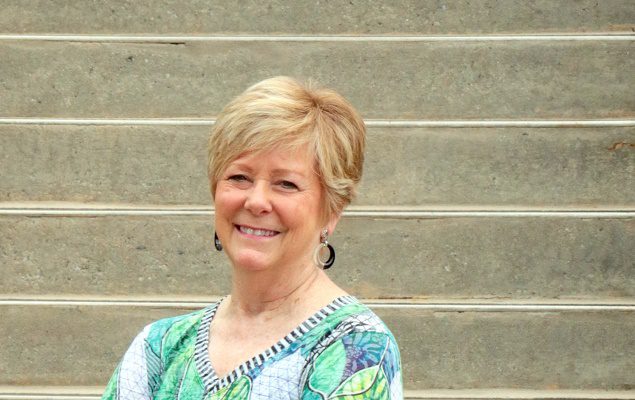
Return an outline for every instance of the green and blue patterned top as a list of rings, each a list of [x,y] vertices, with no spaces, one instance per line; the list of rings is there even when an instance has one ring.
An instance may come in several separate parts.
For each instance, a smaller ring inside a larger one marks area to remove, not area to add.
[[[338,298],[317,312],[285,337],[262,353],[248,360],[224,377],[216,375],[208,357],[209,329],[219,302],[199,311],[186,315],[160,320],[145,327],[134,340],[115,371],[102,398],[104,400],[145,400],[149,399],[218,400],[304,399],[309,400],[340,399],[377,399],[399,400],[403,399],[400,357],[396,342],[390,331],[374,313],[352,296]]]

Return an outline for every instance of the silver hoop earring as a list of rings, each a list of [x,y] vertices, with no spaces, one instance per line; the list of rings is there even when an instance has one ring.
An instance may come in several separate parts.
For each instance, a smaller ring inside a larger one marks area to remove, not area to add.
[[[214,245],[216,250],[220,252],[221,251],[223,250],[222,244],[221,243],[215,231],[214,236]]]
[[[334,264],[335,258],[335,251],[333,247],[328,243],[328,230],[324,229],[321,233],[320,238],[320,243],[316,249],[315,254],[315,261],[317,265],[321,266],[321,268],[325,270],[330,268]],[[322,255],[324,248],[328,250],[328,257],[325,261]]]

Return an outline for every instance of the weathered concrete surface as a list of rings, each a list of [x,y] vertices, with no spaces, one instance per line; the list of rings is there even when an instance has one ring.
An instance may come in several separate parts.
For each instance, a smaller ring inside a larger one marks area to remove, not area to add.
[[[634,389],[635,377],[631,372],[635,366],[635,315],[631,312],[617,313],[433,313],[403,309],[390,311],[376,310],[397,337],[402,354],[405,386],[409,388],[448,388],[452,389],[471,388],[580,389]]]
[[[571,128],[549,129],[493,128],[472,129],[422,128],[369,128],[365,170],[357,205],[453,205],[590,206],[595,205],[632,206],[635,201],[635,127],[621,128]],[[209,205],[211,201],[206,172],[206,144],[209,127],[121,126],[22,126],[0,125],[0,201],[59,201]]]
[[[70,126],[0,126],[0,170],[4,171],[0,179],[0,201],[36,201],[41,200],[170,204],[192,204],[211,205],[211,198],[207,174],[207,137],[211,127],[147,126],[118,127]]]
[[[635,238],[635,219],[507,218],[481,218],[381,220],[351,218],[341,221],[332,240],[337,252],[337,263],[329,272],[337,282],[354,294],[364,298],[420,297],[443,298],[622,298],[635,296],[635,262],[632,255]],[[108,217],[86,218],[34,218],[0,217],[0,263],[3,269],[0,292],[5,297],[34,295],[153,296],[172,298],[223,295],[229,290],[230,269],[224,255],[215,251],[212,245],[212,227],[208,217]]]
[[[538,389],[595,389],[618,390],[632,389],[635,384],[635,316],[633,312],[481,313],[434,312],[411,309],[377,309],[378,313],[393,331],[401,348],[405,387],[409,389],[513,388]],[[5,306],[0,306],[3,317],[0,326],[0,337],[5,338],[8,345],[0,346],[0,385],[104,385],[131,340],[144,324],[157,318],[183,313],[187,310],[108,306],[100,307],[78,306]]]
[[[466,204],[555,206],[596,204],[631,205],[635,202],[635,128],[592,128],[524,129],[517,128],[479,129],[470,128],[456,129],[370,129],[365,175],[362,182],[360,203],[373,205]]]
[[[286,43],[278,42],[227,42],[171,44],[79,43],[5,41],[0,43],[0,117],[212,117],[234,96],[261,79],[280,74],[313,78],[338,90],[360,109],[365,118],[469,119],[474,118],[594,118],[635,116],[635,80],[631,71],[635,70],[635,59],[632,55],[634,41],[626,42],[410,42],[398,44],[381,42],[365,43],[335,42]]]
[[[556,1],[542,0],[529,2],[521,0],[502,1],[488,0],[475,2],[466,0],[453,1],[415,0],[353,2],[340,0],[323,2],[305,1],[281,1],[261,2],[253,0],[238,3],[222,1],[188,0],[134,1],[118,0],[105,3],[79,0],[56,2],[32,0],[26,4],[18,0],[5,0],[0,18],[0,33],[89,33],[210,34],[433,34],[583,32],[629,31],[634,26],[635,12],[629,0],[577,1]]]

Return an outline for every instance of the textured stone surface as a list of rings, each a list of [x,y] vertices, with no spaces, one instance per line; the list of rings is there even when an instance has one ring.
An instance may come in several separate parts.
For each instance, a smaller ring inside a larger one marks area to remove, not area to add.
[[[405,385],[409,388],[491,388],[562,389],[633,389],[635,377],[631,372],[635,366],[635,315],[631,312],[591,313],[434,313],[404,309],[378,312],[397,337],[402,354]]]
[[[411,309],[377,309],[378,313],[393,330],[401,349],[405,388],[412,389],[510,388],[519,387],[530,389],[632,389],[635,382],[632,372],[635,367],[635,315],[631,312],[576,312],[522,313],[434,312]],[[111,306],[101,307],[77,306],[13,306],[1,305],[0,312],[3,316],[0,326],[0,335],[12,345],[0,347],[0,385],[104,385],[129,343],[142,326],[153,319],[181,313],[186,310]]]
[[[618,298],[635,296],[635,266],[632,255],[635,238],[635,219],[507,218],[463,218],[396,220],[374,220],[370,218],[352,218],[341,221],[332,240],[337,252],[336,264],[329,273],[343,287],[362,298],[382,298],[424,296],[443,298],[504,298],[521,299],[544,298]],[[230,269],[224,255],[212,249],[212,227],[208,217],[110,217],[84,218],[35,218],[0,217],[0,252],[3,278],[0,282],[0,294],[8,297],[19,295],[102,296],[106,295],[149,296],[172,298],[223,295],[229,290]]]
[[[622,128],[569,128],[565,129],[493,128],[469,129],[425,128],[370,128],[364,176],[357,205],[426,205],[447,204],[470,205],[586,206],[594,204],[632,206],[635,199],[635,127]],[[0,201],[66,201],[209,205],[211,201],[206,174],[206,143],[209,127],[155,127],[35,126],[0,125],[0,170],[4,171],[0,181]]]
[[[596,204],[631,205],[635,202],[635,127],[625,128],[571,128],[547,129],[503,128],[477,129],[473,128],[451,129],[371,129],[365,175],[361,189],[360,204],[401,205],[423,204],[510,205],[555,206]]]
[[[76,0],[60,2],[41,0],[30,0],[27,6],[18,0],[5,0],[0,18],[0,33],[105,33],[222,34],[415,34],[563,32],[605,31],[628,31],[634,26],[635,12],[629,0],[577,1],[556,1],[542,0],[529,2],[521,0],[503,1],[488,0],[482,1],[455,1],[417,0],[381,1],[279,1],[261,2],[254,0],[238,2],[194,0],[184,1],[171,0],[147,1],[110,0],[106,2]]]
[[[281,74],[302,77],[311,77],[338,90],[360,109],[365,118],[469,119],[474,118],[582,118],[631,117],[635,115],[634,79],[635,59],[632,55],[634,42],[570,41],[548,42],[428,42],[386,43],[315,42],[299,43],[269,42],[230,42],[166,44],[84,43],[2,41],[0,45],[0,117],[212,117],[233,97],[260,79]]]
[[[207,178],[206,157],[207,138],[210,127],[144,126],[121,127],[115,126],[100,127],[90,126],[20,126],[0,125],[0,169],[7,172],[0,179],[0,201],[35,201],[48,200],[94,202],[173,204],[190,204],[211,205],[211,198]]]

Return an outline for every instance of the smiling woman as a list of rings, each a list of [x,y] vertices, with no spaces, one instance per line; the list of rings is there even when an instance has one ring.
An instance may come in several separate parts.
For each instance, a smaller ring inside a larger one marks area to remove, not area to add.
[[[215,206],[215,247],[226,253],[233,267],[231,293],[216,303],[192,314],[161,320],[148,325],[134,340],[111,379],[102,399],[402,399],[402,386],[399,351],[392,333],[373,312],[330,280],[324,270],[332,265],[335,254],[327,239],[335,228],[343,210],[352,200],[362,172],[365,130],[361,117],[343,97],[331,90],[304,85],[288,77],[276,77],[256,84],[232,101],[219,116],[210,136],[208,173]]]
[[[319,233],[322,228],[332,233],[338,218],[337,213],[325,222],[321,214],[323,193],[320,182],[313,168],[312,155],[304,148],[293,151],[275,149],[265,152],[249,153],[230,163],[216,187],[215,200],[216,217],[215,224],[218,236],[234,267],[249,270],[271,270],[273,279],[281,274],[292,278],[299,265],[310,266],[312,252],[318,245]],[[262,280],[264,274],[259,274],[258,280]],[[307,271],[313,273],[314,267]]]

